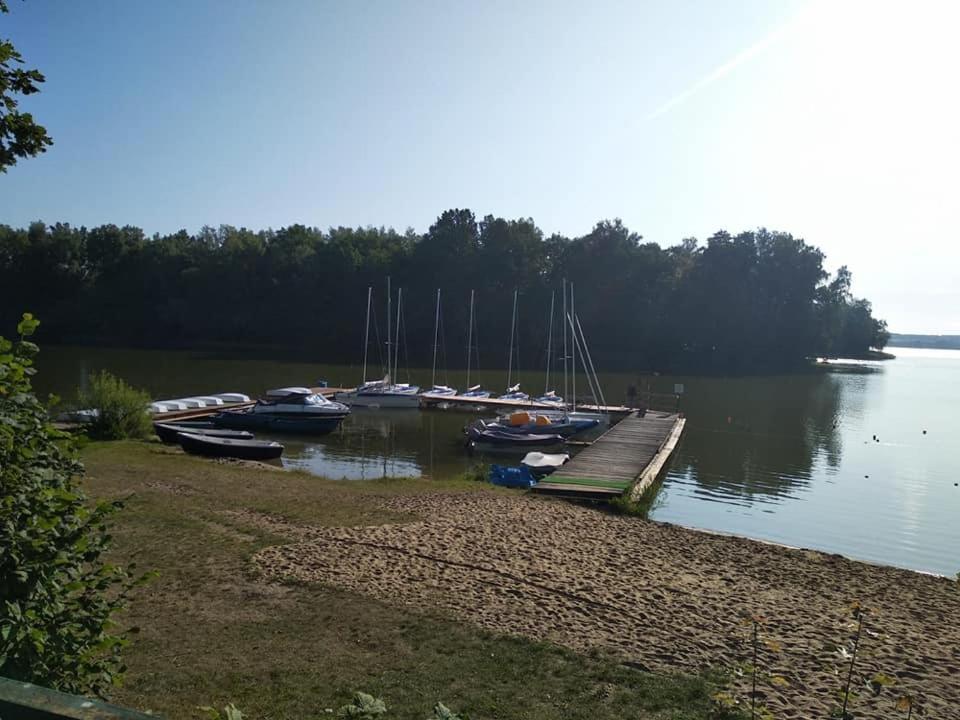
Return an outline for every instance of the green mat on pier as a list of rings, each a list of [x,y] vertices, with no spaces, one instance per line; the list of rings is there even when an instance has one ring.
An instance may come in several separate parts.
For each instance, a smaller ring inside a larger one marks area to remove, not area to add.
[[[543,483],[552,484],[582,485],[587,486],[602,487],[616,489],[626,489],[631,485],[631,481],[611,480],[607,480],[596,478],[587,478],[571,477],[551,475],[544,478]]]

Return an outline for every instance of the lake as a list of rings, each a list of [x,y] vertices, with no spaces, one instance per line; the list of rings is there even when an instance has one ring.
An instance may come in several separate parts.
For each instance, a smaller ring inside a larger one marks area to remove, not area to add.
[[[608,402],[623,402],[628,385],[650,385],[655,391],[670,392],[676,382],[686,386],[681,406],[688,418],[685,435],[666,475],[652,517],[658,520],[843,554],[854,558],[954,576],[960,569],[960,495],[953,432],[960,429],[960,351],[896,348],[897,360],[871,364],[877,371],[866,374],[820,373],[755,377],[639,377],[623,374],[600,375]],[[37,391],[70,399],[92,370],[107,369],[160,399],[233,390],[255,395],[271,387],[312,384],[323,378],[332,386],[354,386],[361,369],[216,353],[60,347],[45,347],[38,361]],[[461,471],[476,462],[462,450],[461,428],[471,417],[461,412],[373,411],[353,412],[338,432],[323,438],[282,438],[287,448],[283,464],[330,477],[360,480],[391,476],[437,477]],[[544,373],[522,373],[524,388],[536,392],[545,385]],[[480,373],[488,389],[506,386],[505,372]],[[411,372],[413,381],[428,385],[430,370]],[[463,387],[465,378],[459,372],[439,380]]]

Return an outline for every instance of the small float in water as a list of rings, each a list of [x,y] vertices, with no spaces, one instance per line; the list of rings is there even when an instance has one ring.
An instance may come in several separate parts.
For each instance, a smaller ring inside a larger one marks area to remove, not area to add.
[[[284,446],[279,443],[272,441],[244,440],[215,437],[184,432],[180,432],[177,437],[182,448],[188,453],[210,457],[219,457],[252,460],[270,460],[279,458],[284,450]]]

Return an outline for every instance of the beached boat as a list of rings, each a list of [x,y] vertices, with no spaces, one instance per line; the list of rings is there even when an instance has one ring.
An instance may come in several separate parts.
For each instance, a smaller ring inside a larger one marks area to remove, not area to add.
[[[250,440],[254,438],[253,434],[247,431],[221,428],[217,428],[208,422],[206,427],[195,427],[184,424],[168,423],[154,423],[154,430],[163,443],[175,444],[179,442],[178,435],[183,432],[210,437],[215,437],[240,440]]]
[[[246,430],[257,430],[309,434],[326,434],[335,430],[350,412],[350,408],[343,404],[331,401],[307,388],[291,387],[268,391],[265,398],[258,400],[254,406],[248,409],[221,412],[210,419],[218,427]]]
[[[490,467],[489,481],[493,484],[504,487],[527,489],[531,488],[537,484],[537,479],[529,469],[525,467],[508,467],[492,464]]]
[[[270,441],[243,440],[220,438],[183,432],[178,434],[178,440],[182,448],[188,453],[213,457],[224,457],[251,460],[269,460],[279,458],[284,450],[284,446],[276,442]]]

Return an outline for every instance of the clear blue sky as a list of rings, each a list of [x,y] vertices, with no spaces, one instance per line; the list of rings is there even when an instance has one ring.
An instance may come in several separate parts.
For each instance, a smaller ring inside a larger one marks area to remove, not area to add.
[[[382,225],[423,230],[447,207],[469,207],[479,215],[530,216],[548,233],[583,234],[600,218],[619,217],[648,239],[669,246],[686,237],[765,226],[790,231],[825,249],[831,269],[847,263],[854,272],[854,291],[870,298],[895,331],[960,332],[960,245],[954,238],[960,219],[956,175],[960,166],[960,108],[955,87],[960,54],[953,37],[960,15],[957,3],[688,0],[677,2],[265,2],[15,0],[0,29],[47,78],[43,92],[23,103],[49,130],[56,143],[44,156],[20,163],[0,179],[0,222],[20,226],[37,219],[89,226],[106,222],[140,225],[150,234],[224,223],[258,229],[300,222],[312,225]]]

